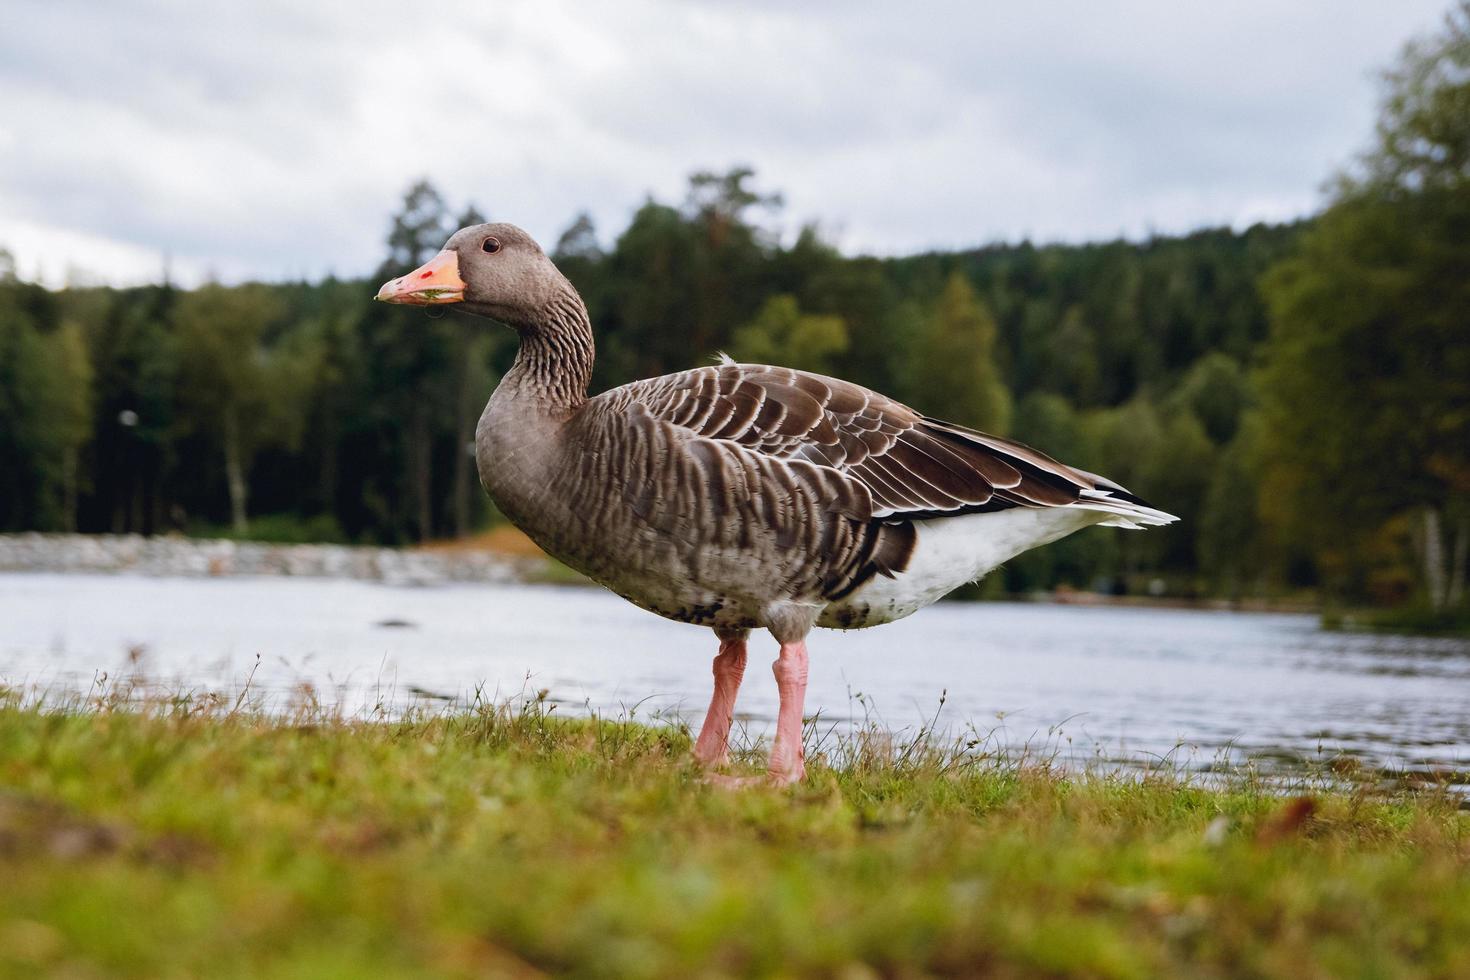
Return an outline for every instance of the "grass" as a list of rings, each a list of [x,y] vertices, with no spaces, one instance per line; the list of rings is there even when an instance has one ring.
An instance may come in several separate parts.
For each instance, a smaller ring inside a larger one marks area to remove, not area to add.
[[[1324,628],[1335,630],[1352,630],[1434,636],[1470,637],[1470,605],[1464,604],[1454,608],[1435,610],[1423,604],[1411,604],[1395,608],[1346,611],[1335,609],[1324,612],[1322,621]]]
[[[352,543],[332,514],[322,514],[307,518],[291,513],[280,513],[251,516],[246,532],[240,532],[228,524],[217,524],[201,521],[192,522],[187,532],[192,538],[221,539],[279,544],[347,544]]]
[[[0,976],[236,976],[240,977],[617,976],[1347,976],[1470,975],[1470,817],[1445,793],[1380,798],[1368,786],[1290,799],[1249,781],[1213,790],[1173,777],[1065,776],[1046,765],[963,753],[921,739],[904,747],[871,732],[842,741],[840,769],[810,759],[808,784],[791,790],[722,791],[705,785],[688,761],[689,735],[675,727],[557,718],[534,701],[396,720],[351,720],[311,706],[272,716],[212,697],[35,704],[11,693],[0,703]]]

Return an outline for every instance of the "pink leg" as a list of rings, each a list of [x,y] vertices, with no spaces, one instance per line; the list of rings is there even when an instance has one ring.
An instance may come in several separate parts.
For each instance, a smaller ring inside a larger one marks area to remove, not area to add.
[[[721,636],[720,651],[714,660],[713,667],[715,682],[713,697],[694,749],[694,755],[702,765],[713,768],[724,765],[728,760],[728,738],[733,718],[734,706],[746,663],[746,634],[742,632],[737,635]]]
[[[787,785],[804,779],[803,715],[804,699],[808,675],[808,658],[804,639],[791,643],[782,643],[778,660],[773,665],[780,701],[775,739],[768,765],[768,780],[778,785]]]

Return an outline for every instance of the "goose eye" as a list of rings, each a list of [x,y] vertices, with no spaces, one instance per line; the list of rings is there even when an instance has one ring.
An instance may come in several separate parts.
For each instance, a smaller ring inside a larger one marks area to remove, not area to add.
[[[501,248],[501,242],[496,238],[492,236],[485,239],[482,244],[482,250],[487,253],[493,253],[498,252]]]

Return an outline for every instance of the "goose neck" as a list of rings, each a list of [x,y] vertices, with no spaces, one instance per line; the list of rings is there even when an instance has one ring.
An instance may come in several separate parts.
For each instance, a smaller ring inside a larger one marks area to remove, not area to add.
[[[575,411],[586,400],[594,359],[594,343],[589,317],[582,301],[569,284],[539,314],[519,327],[520,345],[517,357],[503,384],[522,395],[530,397],[554,413]]]

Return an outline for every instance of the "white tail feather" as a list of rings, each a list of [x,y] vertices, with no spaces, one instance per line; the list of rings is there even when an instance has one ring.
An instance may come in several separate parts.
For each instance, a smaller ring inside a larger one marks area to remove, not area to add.
[[[1115,515],[1106,520],[1099,522],[1099,526],[1118,527],[1134,530],[1141,530],[1149,526],[1164,526],[1179,521],[1178,517],[1166,512],[1115,497],[1107,489],[1081,490],[1081,499],[1074,507]]]

